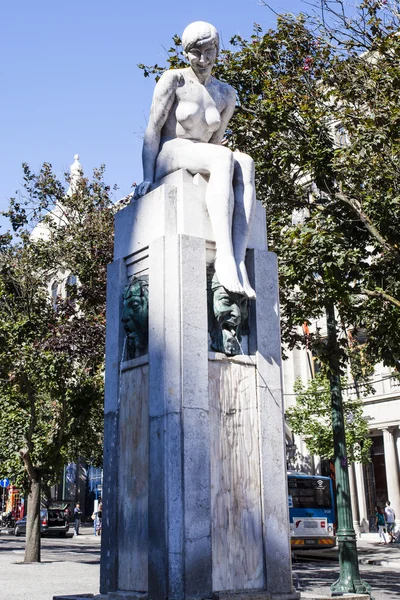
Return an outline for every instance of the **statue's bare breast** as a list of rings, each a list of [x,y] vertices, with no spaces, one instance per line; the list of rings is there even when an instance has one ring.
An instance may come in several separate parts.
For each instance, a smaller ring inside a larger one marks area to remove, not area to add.
[[[164,141],[176,138],[208,143],[214,132],[218,130],[221,124],[221,113],[226,108],[227,96],[224,84],[215,80],[211,81],[209,85],[205,86],[192,79],[189,74],[182,70],[180,83],[177,87],[175,92],[176,96],[174,105],[163,128],[161,139]]]

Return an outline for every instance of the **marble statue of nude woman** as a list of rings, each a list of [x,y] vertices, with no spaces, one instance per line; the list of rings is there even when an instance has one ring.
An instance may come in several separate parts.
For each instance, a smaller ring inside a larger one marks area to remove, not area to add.
[[[136,197],[144,196],[155,181],[182,168],[193,174],[201,173],[209,177],[206,193],[206,203],[216,243],[215,271],[220,284],[228,291],[255,298],[255,292],[250,284],[245,265],[245,255],[255,203],[254,170],[253,160],[246,154],[232,150],[222,145],[223,136],[236,105],[236,92],[231,86],[216,79],[211,74],[219,49],[219,37],[216,28],[208,23],[199,21],[191,24],[183,32],[182,43],[185,56],[190,64],[187,68],[169,70],[163,73],[155,88],[149,121],[144,137],[143,152],[143,164],[144,180],[136,189]]]

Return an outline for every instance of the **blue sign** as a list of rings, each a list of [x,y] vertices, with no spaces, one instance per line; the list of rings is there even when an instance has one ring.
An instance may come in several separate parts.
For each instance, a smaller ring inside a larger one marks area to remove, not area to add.
[[[5,478],[0,480],[0,486],[3,488],[8,488],[10,484],[10,480],[7,478]]]

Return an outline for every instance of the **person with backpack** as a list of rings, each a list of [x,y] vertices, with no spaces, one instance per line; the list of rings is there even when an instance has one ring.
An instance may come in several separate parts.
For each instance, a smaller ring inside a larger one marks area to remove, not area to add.
[[[376,506],[376,515],[375,513],[376,521],[376,525],[379,535],[379,539],[381,539],[384,541],[380,541],[379,544],[387,544],[385,533],[385,524],[386,526],[384,512],[379,506]]]

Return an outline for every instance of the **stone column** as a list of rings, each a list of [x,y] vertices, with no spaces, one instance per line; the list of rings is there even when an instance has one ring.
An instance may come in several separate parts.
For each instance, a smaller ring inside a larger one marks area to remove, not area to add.
[[[397,452],[398,462],[398,469],[400,473],[400,428],[398,428],[394,430],[393,431],[395,439]]]
[[[349,480],[351,500],[351,504],[353,519],[353,525],[356,533],[359,537],[361,531],[360,528],[360,523],[358,503],[357,490],[355,472],[355,468],[354,463],[350,464],[348,469],[349,475]]]
[[[384,450],[387,486],[388,494],[388,499],[391,503],[391,505],[395,512],[396,516],[396,524],[400,526],[400,497],[399,464],[393,432],[391,429],[383,429]]]
[[[101,539],[102,561],[101,567],[100,586],[101,591],[113,591],[117,589],[118,575],[118,545],[115,541],[118,537],[118,472],[119,444],[118,440],[119,418],[119,389],[121,356],[125,335],[121,319],[122,311],[122,291],[127,281],[125,261],[121,259],[115,261],[108,267],[107,280],[107,319],[106,342],[105,393],[104,418],[104,440],[102,509],[103,519],[103,527]]]
[[[150,420],[149,449],[149,597],[154,598],[178,598],[209,597],[212,588],[211,543],[211,520],[210,459],[208,392],[207,306],[206,295],[205,240],[182,235],[159,238],[150,245],[149,278],[150,302],[149,325],[149,416]]]
[[[367,533],[369,532],[369,523],[367,506],[366,502],[365,487],[363,465],[357,461],[354,465],[355,477],[356,481],[358,504],[358,508],[360,528],[362,532]]]
[[[288,592],[292,589],[291,570],[287,568],[291,563],[291,552],[288,526],[289,520],[288,505],[286,501],[287,479],[286,468],[282,470],[282,464],[286,465],[285,438],[284,428],[281,359],[277,260],[276,255],[265,251],[254,250],[250,256],[249,274],[253,279],[257,295],[257,309],[253,314],[253,335],[250,339],[250,350],[256,350],[257,364],[257,382],[259,401],[261,436],[260,440],[263,502],[264,548],[267,578],[267,590],[273,594]],[[285,503],[279,497],[285,489]]]

